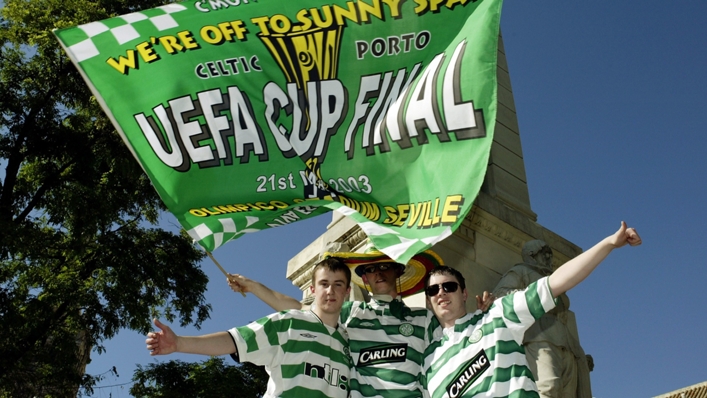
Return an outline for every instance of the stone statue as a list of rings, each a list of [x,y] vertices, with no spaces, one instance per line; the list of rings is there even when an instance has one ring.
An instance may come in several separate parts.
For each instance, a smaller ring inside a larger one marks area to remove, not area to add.
[[[578,341],[576,332],[572,334],[571,330],[576,330],[576,324],[573,313],[569,311],[569,299],[565,293],[557,297],[558,303],[556,308],[544,315],[526,331],[524,341],[527,359],[536,381],[540,396],[544,398],[566,398],[571,397],[592,398],[587,358]],[[523,263],[514,265],[502,278],[492,293],[499,298],[515,291],[524,289],[531,283],[553,272],[552,262],[553,258],[552,250],[543,240],[533,240],[525,243],[522,249]]]

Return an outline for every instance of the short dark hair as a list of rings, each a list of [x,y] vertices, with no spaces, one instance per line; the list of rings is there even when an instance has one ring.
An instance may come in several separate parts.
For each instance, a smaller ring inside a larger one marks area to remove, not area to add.
[[[448,266],[443,266],[439,267],[436,267],[427,273],[425,280],[425,288],[429,287],[429,283],[431,276],[436,275],[447,275],[456,278],[458,283],[462,290],[466,289],[465,279],[459,271],[455,269]]]
[[[328,270],[332,272],[336,272],[340,271],[344,273],[346,280],[347,285],[350,285],[351,281],[351,271],[347,265],[339,258],[335,257],[329,257],[317,263],[313,270],[312,275],[312,285],[314,286],[316,283],[316,274],[319,269],[324,269]]]

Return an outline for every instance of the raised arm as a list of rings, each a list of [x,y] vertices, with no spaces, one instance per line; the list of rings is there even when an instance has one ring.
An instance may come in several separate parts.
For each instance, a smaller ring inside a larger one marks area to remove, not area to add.
[[[477,309],[482,311],[483,312],[487,311],[496,298],[493,293],[489,293],[488,291],[484,291],[482,296],[476,295],[475,297],[476,299]]]
[[[163,324],[158,320],[154,318],[153,322],[160,331],[152,332],[148,333],[146,341],[147,348],[152,356],[159,355],[167,355],[176,352],[197,354],[213,356],[224,355],[236,353],[236,347],[232,338],[227,332],[221,332],[199,336],[179,336],[174,333],[169,326]]]
[[[291,297],[275,291],[260,283],[238,274],[229,274],[227,281],[232,290],[236,292],[252,293],[276,311],[281,311],[293,309],[305,309],[306,307],[297,300]]]
[[[625,222],[621,221],[621,226],[617,232],[612,235],[607,237],[589,249],[560,267],[549,277],[549,284],[553,294],[556,297],[565,292],[571,289],[585,279],[608,255],[613,249],[621,247],[627,244],[634,246],[642,244],[641,239],[634,228],[628,228]]]

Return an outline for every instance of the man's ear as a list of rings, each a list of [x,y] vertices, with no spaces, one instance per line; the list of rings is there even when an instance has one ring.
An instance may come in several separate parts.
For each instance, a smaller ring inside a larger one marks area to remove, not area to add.
[[[462,291],[462,295],[465,303],[468,297],[468,292],[466,288],[465,287]]]
[[[314,294],[315,290],[315,286],[313,285],[311,285],[310,288],[310,293],[313,294]]]
[[[361,277],[364,283],[368,283],[367,277],[368,276],[364,273]]]

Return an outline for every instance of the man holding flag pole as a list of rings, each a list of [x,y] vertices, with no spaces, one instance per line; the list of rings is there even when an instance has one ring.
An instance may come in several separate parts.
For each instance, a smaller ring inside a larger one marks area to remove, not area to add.
[[[351,363],[346,332],[338,322],[340,310],[350,290],[350,271],[339,259],[331,258],[320,261],[314,268],[311,291],[317,305],[308,310],[287,311],[273,314],[245,326],[202,336],[178,336],[166,325],[155,319],[153,324],[161,330],[147,334],[146,345],[151,355],[167,355],[175,352],[190,353],[213,356],[230,354],[237,362],[248,362],[264,366],[270,377],[265,398],[292,397],[347,398],[349,394],[349,384]]]

